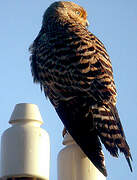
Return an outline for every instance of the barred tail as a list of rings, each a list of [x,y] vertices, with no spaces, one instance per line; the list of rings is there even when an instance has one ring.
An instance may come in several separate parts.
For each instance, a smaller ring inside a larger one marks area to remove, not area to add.
[[[126,141],[126,140],[122,126],[122,125],[119,118],[117,110],[115,106],[111,104],[108,105],[110,106],[104,106],[96,108],[96,107],[93,108],[94,120],[96,124],[96,129],[97,127],[98,134],[102,142],[111,155],[115,157],[118,157],[118,150],[119,148],[120,152],[124,153],[126,159],[130,168],[130,169],[132,173],[132,168],[130,160],[132,160],[130,149]]]
[[[70,100],[70,102],[68,103],[61,101],[57,109],[56,110],[64,125],[66,129],[73,138],[81,148],[90,160],[96,167],[104,176],[107,176],[107,173],[106,168],[104,162],[104,156],[102,152],[102,147],[96,130],[94,129],[93,131],[93,123],[92,112],[89,112],[89,108],[87,106],[83,107],[83,103],[80,102],[80,98],[78,98],[76,102],[75,100],[75,104],[71,102],[74,100]],[[84,116],[87,112],[88,110],[88,116]]]

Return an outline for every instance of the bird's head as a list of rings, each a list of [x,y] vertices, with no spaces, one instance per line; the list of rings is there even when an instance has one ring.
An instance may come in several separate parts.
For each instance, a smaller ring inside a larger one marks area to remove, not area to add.
[[[84,8],[72,2],[68,1],[57,1],[59,2],[55,2],[48,7],[44,14],[43,19],[43,26],[46,26],[50,24],[51,23],[60,22],[65,24],[70,23],[74,25],[80,24],[81,25],[85,27],[89,26],[88,25],[87,17],[87,13],[84,9]]]

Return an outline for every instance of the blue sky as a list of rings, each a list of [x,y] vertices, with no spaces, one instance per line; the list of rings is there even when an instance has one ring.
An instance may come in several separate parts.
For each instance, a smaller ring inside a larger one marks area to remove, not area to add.
[[[17,0],[6,0],[1,1],[0,10],[0,64],[0,80],[1,84],[0,93],[1,115],[0,126],[0,136],[3,131],[9,127],[8,121],[14,108],[15,104],[24,102],[38,104],[44,123],[43,127],[47,130],[50,136],[51,144],[51,156],[50,179],[53,180],[57,180],[57,155],[63,146],[62,143],[62,132],[63,126],[49,101],[45,99],[44,95],[40,90],[39,85],[33,84],[30,70],[29,55],[28,48],[37,35],[41,27],[42,16],[46,8],[54,1],[50,0],[41,0],[37,1],[31,0],[25,0],[21,1]],[[134,160],[132,164],[135,171],[131,174],[124,157],[121,153],[119,159],[112,158],[106,150],[104,150],[108,175],[107,180],[135,180],[137,175],[137,170],[134,168],[137,167],[137,139],[136,141],[137,133],[137,81],[136,83],[137,75],[137,0],[98,0],[94,1],[88,0],[76,0],[72,2],[76,2],[81,5],[87,10],[89,23],[90,23],[89,30],[97,36],[104,44],[111,58],[118,95],[117,100],[117,105],[119,113],[132,154]]]

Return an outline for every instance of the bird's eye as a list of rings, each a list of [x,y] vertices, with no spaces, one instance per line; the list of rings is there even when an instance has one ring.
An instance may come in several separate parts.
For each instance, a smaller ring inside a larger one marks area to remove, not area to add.
[[[81,12],[77,10],[75,13],[78,15],[81,15]]]

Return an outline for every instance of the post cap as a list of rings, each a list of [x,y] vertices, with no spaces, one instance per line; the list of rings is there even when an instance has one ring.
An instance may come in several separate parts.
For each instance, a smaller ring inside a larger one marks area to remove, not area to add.
[[[15,108],[14,108],[13,112],[9,121],[10,124],[14,123],[16,121],[20,121],[18,120],[24,121],[31,120],[35,121],[39,121],[42,125],[43,123],[43,122],[38,106],[34,104],[24,103],[19,103],[21,104],[16,104]]]

